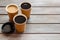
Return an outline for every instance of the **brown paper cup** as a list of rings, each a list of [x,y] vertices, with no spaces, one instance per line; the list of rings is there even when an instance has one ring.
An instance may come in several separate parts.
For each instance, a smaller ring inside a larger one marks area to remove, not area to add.
[[[23,33],[24,32],[26,27],[26,23],[27,17],[24,15],[18,15],[14,16],[13,20],[15,24],[16,32],[19,33]]]
[[[30,17],[31,8],[31,4],[27,2],[25,2],[21,4],[21,10],[22,14],[26,15],[28,20]]]
[[[10,19],[8,20],[13,22],[13,18],[17,13],[18,15],[18,6],[15,4],[10,4],[6,6],[6,10],[8,14],[9,18]]]

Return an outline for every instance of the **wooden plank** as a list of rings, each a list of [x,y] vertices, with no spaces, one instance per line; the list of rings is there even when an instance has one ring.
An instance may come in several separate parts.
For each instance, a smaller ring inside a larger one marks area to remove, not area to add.
[[[32,7],[31,14],[58,14],[59,16],[60,12],[60,7]],[[5,9],[5,7],[0,7],[0,14],[8,14]]]
[[[26,30],[25,33],[60,33],[60,24],[27,24]]]
[[[60,0],[9,0],[11,1],[7,0],[0,0],[0,6],[6,6],[7,4],[14,3],[18,5],[22,2],[26,1],[24,2],[29,2],[33,5],[31,6],[60,6]]]
[[[28,33],[34,34],[32,33],[36,34],[34,33],[38,34],[42,34],[40,33],[45,34],[43,33],[48,34],[60,34],[60,24],[27,24],[26,28],[24,32],[25,33],[29,34]],[[1,28],[3,24],[0,24],[0,33],[2,33],[1,30]]]
[[[60,23],[60,15],[31,15],[30,20],[29,18],[28,23]],[[3,23],[8,22],[9,18],[8,15],[0,15],[1,19],[0,17],[0,23]]]
[[[5,36],[2,34],[0,34],[0,40],[60,40],[60,34],[20,34],[22,35],[18,34],[14,34],[9,36]]]
[[[18,5],[22,2],[24,1],[22,0],[9,0],[11,1],[7,0],[0,0],[0,6],[5,6],[11,3],[14,3]]]

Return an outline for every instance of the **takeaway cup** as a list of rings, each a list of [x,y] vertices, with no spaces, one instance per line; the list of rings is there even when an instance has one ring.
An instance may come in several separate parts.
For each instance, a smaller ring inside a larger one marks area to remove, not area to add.
[[[24,14],[27,18],[28,20],[30,18],[31,8],[31,4],[27,2],[23,2],[21,5],[21,10],[22,14]]]
[[[27,18],[26,16],[22,14],[23,15],[15,15],[13,19],[13,20],[15,24],[16,32],[19,33],[23,33],[25,31]]]
[[[13,18],[17,13],[18,15],[18,6],[15,4],[10,4],[6,6],[6,10],[8,14],[9,18],[10,19],[8,20],[13,22]]]

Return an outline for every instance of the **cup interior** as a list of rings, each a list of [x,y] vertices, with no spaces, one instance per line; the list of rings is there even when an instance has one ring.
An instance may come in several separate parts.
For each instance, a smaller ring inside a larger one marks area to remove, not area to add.
[[[25,22],[26,22],[26,18],[24,16],[20,15],[18,16],[16,16],[14,20],[15,20],[16,23],[21,24]]]
[[[13,4],[11,4],[7,6],[6,9],[9,13],[14,13],[18,11],[18,9],[17,5]]]
[[[31,4],[27,2],[25,2],[21,4],[21,8],[26,9],[27,9],[31,8]]]

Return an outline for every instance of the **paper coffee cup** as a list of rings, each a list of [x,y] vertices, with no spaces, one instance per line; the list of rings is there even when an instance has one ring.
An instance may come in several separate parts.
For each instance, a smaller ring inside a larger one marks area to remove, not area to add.
[[[31,4],[27,2],[23,2],[21,5],[21,10],[23,15],[24,13],[25,17],[26,15],[28,20],[30,17],[31,8]]]
[[[15,4],[10,4],[6,6],[6,10],[8,14],[10,22],[11,21],[13,21],[13,17],[17,14],[18,14],[18,6]]]
[[[13,19],[13,20],[15,24],[16,31],[19,33],[23,33],[25,31],[27,18],[25,15],[15,15]]]

